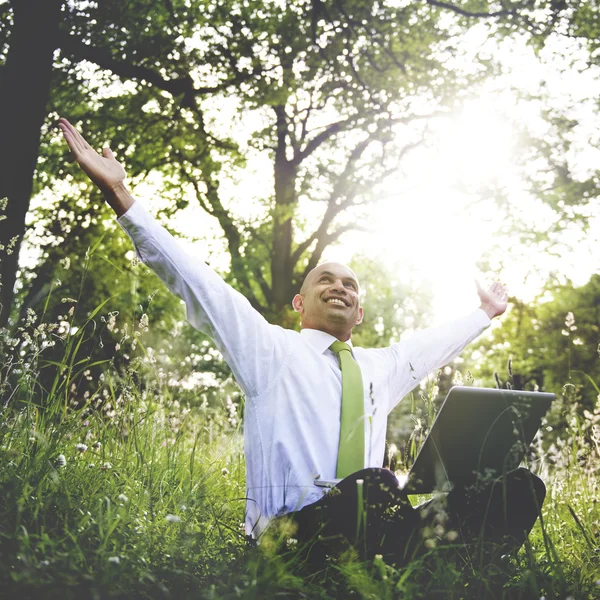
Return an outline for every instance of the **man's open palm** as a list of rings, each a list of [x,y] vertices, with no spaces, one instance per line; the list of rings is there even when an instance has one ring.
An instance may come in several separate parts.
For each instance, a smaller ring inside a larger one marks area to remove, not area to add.
[[[65,119],[61,118],[59,121],[59,126],[70,149],[75,159],[83,170],[88,176],[100,189],[103,193],[112,192],[124,181],[126,174],[125,170],[115,158],[112,152],[109,148],[104,148],[103,155],[98,154],[85,140],[77,130]]]
[[[486,290],[482,287],[476,279],[477,292],[481,301],[481,307],[491,319],[502,314],[506,311],[508,303],[508,295],[503,285],[499,282],[495,282]]]

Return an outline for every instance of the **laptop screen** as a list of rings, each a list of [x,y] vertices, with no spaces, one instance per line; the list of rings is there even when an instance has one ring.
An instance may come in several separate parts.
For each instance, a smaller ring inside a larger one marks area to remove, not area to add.
[[[465,487],[483,478],[494,479],[519,466],[555,396],[549,393],[467,387],[455,387],[450,390],[410,471],[404,489],[410,494],[424,494],[436,491],[448,491],[456,486]]]

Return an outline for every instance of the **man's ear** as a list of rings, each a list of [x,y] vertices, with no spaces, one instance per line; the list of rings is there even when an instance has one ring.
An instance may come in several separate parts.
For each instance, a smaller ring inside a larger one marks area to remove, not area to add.
[[[293,299],[292,302],[292,306],[296,312],[301,313],[303,309],[303,298],[300,294],[296,294]]]
[[[355,325],[359,325],[363,320],[364,316],[364,312],[362,307],[359,307],[359,309],[357,319]]]

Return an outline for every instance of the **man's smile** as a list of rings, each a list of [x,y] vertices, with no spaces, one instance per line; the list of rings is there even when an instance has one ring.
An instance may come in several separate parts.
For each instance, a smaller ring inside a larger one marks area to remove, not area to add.
[[[333,304],[348,307],[349,305],[346,301],[340,298],[333,297],[326,300],[325,302],[329,304]]]

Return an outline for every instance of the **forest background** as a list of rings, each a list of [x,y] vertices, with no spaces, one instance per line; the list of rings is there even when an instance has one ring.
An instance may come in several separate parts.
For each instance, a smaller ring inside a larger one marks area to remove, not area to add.
[[[191,420],[198,439],[210,445],[226,439],[229,459],[238,461],[243,401],[212,342],[185,323],[185,308],[138,260],[103,199],[70,158],[55,123],[65,115],[97,149],[107,142],[128,171],[130,188],[189,249],[194,259],[207,261],[269,321],[293,328],[299,325],[289,303],[307,272],[326,257],[350,262],[362,282],[366,318],[353,338],[355,344],[382,347],[442,318],[468,311],[471,274],[504,280],[514,292],[507,316],[459,359],[425,383],[389,418],[390,461],[399,466],[409,463],[449,386],[458,383],[551,391],[558,397],[539,437],[537,460],[559,463],[558,455],[577,438],[574,463],[588,470],[600,460],[600,276],[594,252],[599,230],[600,102],[600,5],[595,1],[455,2],[396,0],[274,1],[204,0],[122,1],[0,0],[0,113],[3,117],[0,151],[0,200],[2,390],[5,431],[25,430],[22,419],[54,428],[59,415],[65,423],[118,423],[128,402],[150,403],[165,416],[163,438],[168,452]],[[9,502],[25,496],[24,479],[5,499],[4,561],[23,555],[23,506],[15,513]],[[591,519],[581,535],[596,548],[597,522]],[[42,452],[56,466],[57,441]],[[86,446],[92,435],[62,432]],[[41,585],[29,561],[25,580]],[[24,453],[31,465],[44,463],[30,451]],[[8,443],[2,456],[15,462]],[[7,474],[4,489],[18,485]]]

